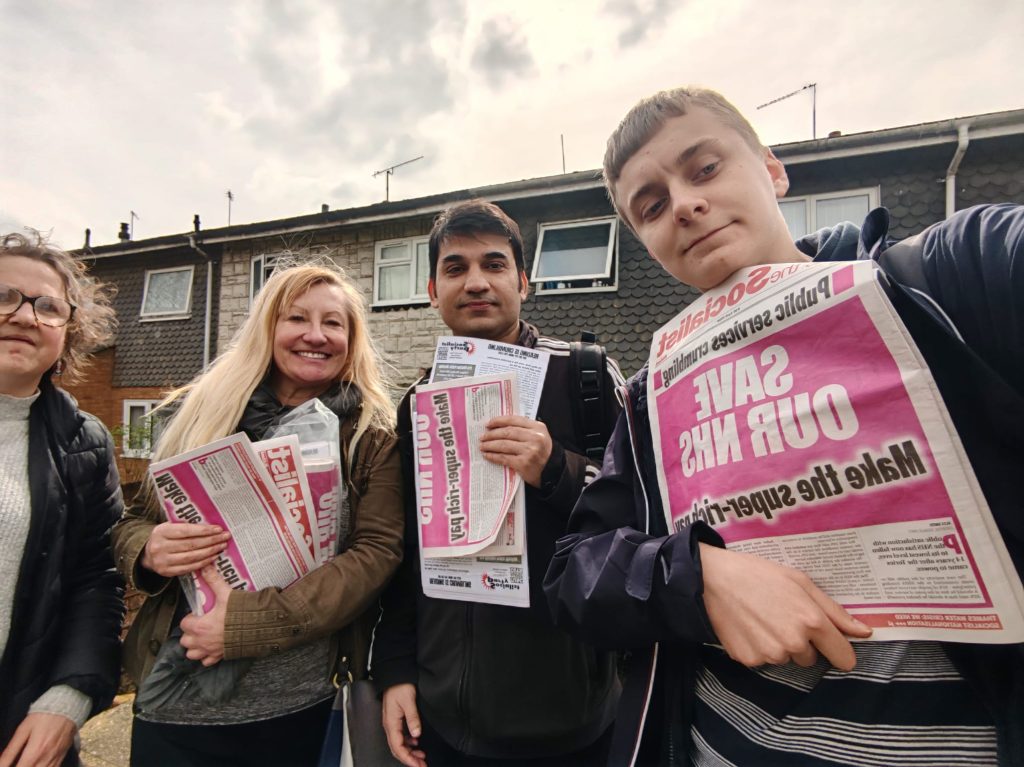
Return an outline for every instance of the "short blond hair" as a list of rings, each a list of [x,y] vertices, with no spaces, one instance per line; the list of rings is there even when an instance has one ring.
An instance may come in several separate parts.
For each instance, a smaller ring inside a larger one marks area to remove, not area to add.
[[[104,284],[88,274],[86,265],[59,247],[50,243],[38,230],[28,228],[25,233],[8,233],[0,238],[0,256],[19,256],[42,262],[55,271],[63,283],[67,300],[76,307],[72,318],[67,325],[65,343],[60,360],[63,364],[62,381],[73,384],[81,380],[90,360],[90,354],[110,342],[116,328],[115,313],[110,304],[115,292],[113,286]]]
[[[609,197],[616,210],[625,222],[629,223],[616,198],[614,188],[620,177],[624,166],[670,119],[685,115],[694,107],[705,108],[721,120],[723,124],[736,131],[751,148],[760,153],[764,147],[751,124],[733,105],[718,92],[708,89],[696,87],[682,87],[656,93],[638,102],[626,115],[608,139],[603,164],[603,176]]]

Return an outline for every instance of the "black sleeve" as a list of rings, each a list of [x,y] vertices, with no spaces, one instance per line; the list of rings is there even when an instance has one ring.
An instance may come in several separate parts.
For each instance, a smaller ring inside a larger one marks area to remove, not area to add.
[[[53,657],[48,686],[65,684],[79,690],[93,699],[92,715],[107,707],[115,694],[119,678],[120,643],[119,637],[123,614],[123,582],[114,567],[110,530],[123,513],[123,502],[112,439],[104,427],[90,416],[83,427],[83,440],[89,447],[69,452],[67,459],[67,476],[82,483],[67,488],[69,499],[68,541],[64,572],[65,587],[62,595],[61,638]]]
[[[555,555],[547,571],[544,587],[555,623],[587,641],[606,648],[643,647],[669,638],[703,642],[715,639],[704,608],[699,542],[722,546],[721,539],[707,526],[700,522],[676,534],[654,535],[641,531],[654,529],[644,497],[642,479],[636,475],[631,446],[629,419],[624,411],[619,418],[606,451],[600,476],[585,488],[571,516],[568,534],[557,542]]]

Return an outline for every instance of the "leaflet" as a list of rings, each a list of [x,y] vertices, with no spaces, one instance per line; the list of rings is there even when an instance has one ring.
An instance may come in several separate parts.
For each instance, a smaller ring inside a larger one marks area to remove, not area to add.
[[[510,372],[517,373],[519,401],[517,412],[531,419],[535,419],[550,357],[550,352],[471,337],[439,337],[429,383],[476,376],[485,376]]]
[[[801,570],[847,610],[875,629],[872,640],[923,639],[983,643],[1024,642],[1024,591],[928,367],[885,293],[884,276],[871,261],[854,263],[765,265],[741,270],[719,288],[709,291],[656,333],[651,346],[648,394],[661,498],[670,531],[703,519],[722,535],[730,549],[758,555]]]
[[[219,525],[232,533],[226,549],[216,560],[216,568],[233,589],[255,590],[273,586],[284,588],[309,571],[308,554],[300,527],[293,521],[270,475],[244,434],[236,434],[151,465],[150,470],[169,522]],[[199,615],[215,602],[213,593],[201,578],[193,577],[195,590],[186,586],[186,595],[191,595],[190,608]]]
[[[507,373],[502,375],[462,379],[418,386],[414,395],[413,426],[418,489],[417,494],[422,558],[477,554],[497,540],[521,482],[517,472],[486,460],[478,447],[487,422],[496,416],[514,414],[517,397],[514,374]]]

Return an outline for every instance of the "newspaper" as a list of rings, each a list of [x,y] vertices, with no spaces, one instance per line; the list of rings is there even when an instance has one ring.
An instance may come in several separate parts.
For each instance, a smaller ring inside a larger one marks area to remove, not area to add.
[[[218,525],[232,533],[227,546],[214,563],[221,575],[232,588],[248,590],[287,586],[309,571],[308,552],[300,526],[293,521],[269,473],[244,434],[236,434],[151,465],[150,470],[167,517],[170,522]],[[194,575],[183,580],[191,609],[200,615],[216,601],[206,582]]]
[[[341,474],[338,459],[333,453],[332,446],[327,442],[313,442],[302,445],[301,452],[317,528],[319,545],[318,562],[325,563],[337,554],[339,530],[339,510],[344,493],[340,480]]]
[[[850,612],[875,629],[874,640],[923,639],[984,643],[1024,641],[1024,590],[927,366],[885,294],[882,274],[872,262],[851,263],[766,265],[740,270],[725,284],[706,294],[653,335],[647,391],[661,497],[670,531],[703,519],[722,535],[731,550],[744,551],[799,569]]]
[[[498,540],[474,556],[453,558],[421,558],[421,582],[425,594],[432,597],[522,607],[529,607],[529,571],[525,543],[525,488],[520,484]],[[519,399],[517,412],[532,419],[536,417],[550,356],[550,352],[470,337],[440,337],[437,344],[430,382],[446,381],[461,377],[510,372],[516,374]],[[413,405],[415,423],[415,399]]]
[[[515,375],[507,374],[458,379],[419,386],[415,391],[414,440],[418,485],[417,496],[422,558],[472,555],[497,541],[522,479],[513,470],[486,460],[479,449],[479,443],[488,421],[495,417],[514,413],[516,401]]]
[[[301,528],[302,538],[306,545],[304,551],[307,567],[311,569],[320,563],[320,535],[312,496],[303,463],[300,444],[297,436],[291,435],[253,443],[252,447],[263,462],[280,494],[291,520]]]

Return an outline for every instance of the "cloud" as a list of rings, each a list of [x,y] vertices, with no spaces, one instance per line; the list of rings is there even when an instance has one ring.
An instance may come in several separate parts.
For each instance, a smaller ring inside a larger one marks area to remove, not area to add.
[[[614,0],[610,0],[605,7],[605,11],[623,19],[625,25],[618,36],[618,43],[621,48],[630,48],[647,39],[656,30],[663,30],[668,26],[669,18],[683,5],[672,0]]]
[[[491,87],[496,89],[504,84],[506,80],[525,77],[534,73],[536,68],[524,35],[515,22],[507,17],[490,18],[484,22],[480,37],[472,55],[471,64],[475,70],[482,73]]]

